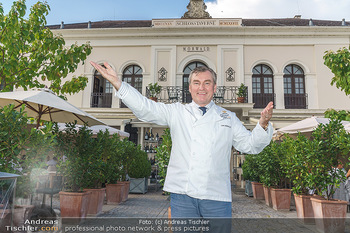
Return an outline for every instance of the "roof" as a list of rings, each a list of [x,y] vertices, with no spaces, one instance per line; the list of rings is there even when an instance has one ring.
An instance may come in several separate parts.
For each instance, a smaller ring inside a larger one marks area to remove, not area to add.
[[[68,24],[64,24],[64,29],[73,29],[96,28],[133,28],[137,27],[142,28],[152,27],[152,20],[111,20],[109,21],[105,21],[89,22]],[[273,18],[271,19],[242,19],[242,26],[247,27],[251,26],[255,27],[264,26],[274,26],[278,27],[289,26],[310,26],[310,19],[292,18]],[[331,27],[342,26],[343,22],[341,20],[337,21],[325,20],[312,20],[313,26],[322,26]],[[53,29],[60,29],[62,25],[48,25],[48,28]],[[350,26],[350,21],[345,21],[345,26]]]

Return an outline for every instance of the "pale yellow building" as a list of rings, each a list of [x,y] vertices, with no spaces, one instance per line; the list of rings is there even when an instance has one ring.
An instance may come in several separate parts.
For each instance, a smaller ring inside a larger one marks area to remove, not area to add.
[[[312,116],[321,116],[327,108],[344,109],[350,110],[350,99],[342,91],[330,85],[333,75],[324,64],[323,55],[326,50],[337,50],[350,44],[350,23],[345,21],[333,21],[304,19],[299,16],[281,19],[243,19],[239,18],[215,19],[206,14],[204,9],[193,8],[180,19],[166,19],[88,22],[84,23],[50,26],[54,33],[63,35],[67,44],[90,42],[93,48],[92,53],[87,59],[100,63],[107,62],[117,71],[118,75],[138,89],[142,94],[147,95],[147,87],[149,83],[157,83],[163,87],[157,101],[168,103],[178,101],[185,103],[191,101],[188,91],[188,74],[195,66],[206,65],[218,73],[218,91],[216,95],[215,102],[230,110],[235,111],[249,129],[256,124],[262,108],[271,100],[276,104],[272,121],[276,129],[301,119]],[[131,126],[138,130],[131,134],[145,147],[144,136],[152,127],[154,135],[162,133],[162,128],[138,121],[129,109],[122,106],[121,102],[115,95],[115,90],[99,76],[87,61],[84,65],[80,65],[75,74],[88,76],[89,82],[85,90],[73,96],[68,97],[69,102],[91,114],[111,126],[129,131]],[[237,103],[237,88],[242,82],[248,87],[248,96],[245,103]]]

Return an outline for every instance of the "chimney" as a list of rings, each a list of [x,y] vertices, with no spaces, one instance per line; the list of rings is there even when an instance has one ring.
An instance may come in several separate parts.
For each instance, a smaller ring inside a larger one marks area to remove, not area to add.
[[[62,20],[61,23],[60,29],[64,29],[64,22]]]
[[[310,17],[309,26],[314,26],[314,24],[311,18]]]
[[[347,26],[347,24],[345,20],[345,18],[342,19],[342,24],[340,25],[344,26]]]
[[[301,15],[296,15],[295,14],[294,19],[301,19]]]
[[[88,29],[92,28],[91,27],[91,21],[89,21],[88,24]]]

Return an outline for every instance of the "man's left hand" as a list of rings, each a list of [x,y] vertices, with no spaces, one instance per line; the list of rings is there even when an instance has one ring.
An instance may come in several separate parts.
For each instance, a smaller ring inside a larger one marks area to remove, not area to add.
[[[273,101],[269,102],[267,106],[265,108],[261,113],[261,118],[259,120],[259,124],[264,128],[266,128],[269,122],[272,117],[273,109],[273,102],[271,102]]]

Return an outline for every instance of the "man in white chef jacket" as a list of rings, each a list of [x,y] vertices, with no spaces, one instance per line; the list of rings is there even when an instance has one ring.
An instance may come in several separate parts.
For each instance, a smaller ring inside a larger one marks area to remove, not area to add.
[[[261,118],[251,133],[246,129],[234,113],[216,105],[212,100],[217,87],[216,82],[217,78],[215,73],[212,69],[205,67],[199,67],[193,70],[190,75],[189,89],[193,101],[185,105],[179,103],[167,104],[154,102],[141,95],[138,91],[126,83],[122,82],[113,69],[105,62],[105,68],[95,63],[90,63],[116,88],[118,96],[140,120],[169,126],[172,140],[172,149],[164,186],[164,190],[171,193],[171,218],[231,218],[231,198],[230,167],[231,149],[233,145],[238,151],[250,154],[260,153],[270,142],[273,134],[273,128],[269,122],[272,116],[273,106],[271,101],[261,113]],[[224,229],[217,229],[212,232],[230,232],[229,226]],[[201,230],[195,228],[191,230]]]

